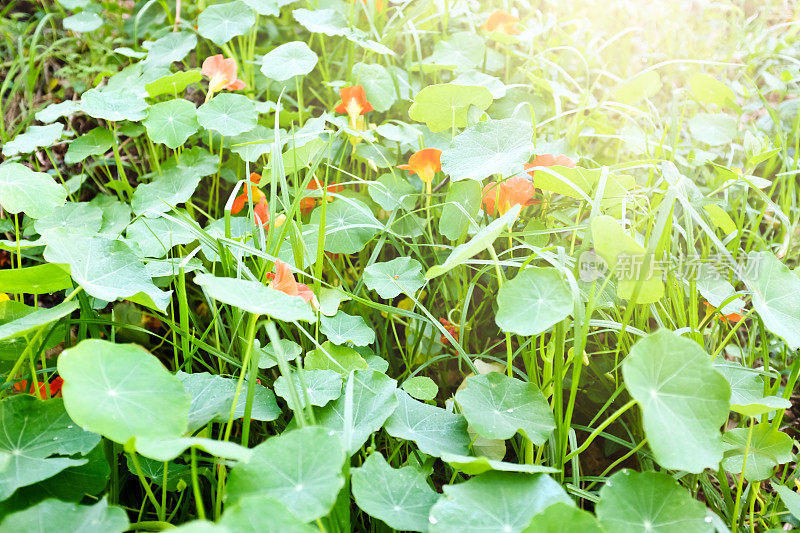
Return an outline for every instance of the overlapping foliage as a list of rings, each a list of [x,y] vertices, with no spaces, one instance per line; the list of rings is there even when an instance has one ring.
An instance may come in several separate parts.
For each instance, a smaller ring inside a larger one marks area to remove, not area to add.
[[[48,523],[67,531],[359,531],[503,532],[578,531],[758,531],[799,525],[796,387],[800,369],[800,241],[797,184],[799,26],[782,5],[693,7],[691,17],[668,2],[620,2],[575,6],[558,3],[439,1],[254,0],[122,3],[62,0],[35,5],[14,1],[3,11],[2,124],[0,300],[0,530],[39,531]]]

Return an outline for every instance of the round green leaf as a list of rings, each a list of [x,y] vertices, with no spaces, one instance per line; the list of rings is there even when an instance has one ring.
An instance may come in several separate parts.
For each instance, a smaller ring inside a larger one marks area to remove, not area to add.
[[[326,228],[325,251],[331,253],[340,253],[351,254],[361,251],[377,232],[385,228],[374,216],[369,207],[359,200],[345,197],[341,197],[326,207]],[[321,207],[317,207],[311,215],[311,224],[319,224],[321,215]]]
[[[788,409],[791,407],[791,402],[784,398],[776,396],[764,396],[764,381],[759,372],[744,367],[738,363],[727,361],[723,364],[715,364],[714,368],[725,377],[731,387],[731,410],[746,416],[755,417],[772,411]]]
[[[233,278],[217,277],[210,274],[199,274],[194,278],[194,282],[202,287],[212,298],[254,314],[269,316],[275,319],[290,322],[301,320],[311,322],[316,320],[310,304],[297,296],[292,296],[271,288],[259,282]]]
[[[741,473],[744,465],[744,478],[751,482],[761,481],[771,477],[775,467],[793,460],[793,442],[790,436],[771,427],[770,423],[761,423],[754,426],[748,442],[748,436],[751,428],[739,428],[726,432],[723,436],[723,447],[724,455],[721,465],[726,471],[737,474]],[[745,451],[747,451],[745,464]]]
[[[381,175],[377,180],[369,184],[369,194],[373,201],[380,205],[383,210],[392,211],[398,208],[402,208],[408,211],[413,209],[416,204],[418,194],[416,189],[398,173],[387,173]]]
[[[416,468],[408,465],[394,470],[386,461],[380,452],[373,452],[360,468],[352,468],[352,492],[357,505],[369,515],[381,520],[391,527],[397,530],[426,532],[429,526],[428,517],[431,508],[440,496],[426,483],[426,476]]]
[[[441,158],[442,171],[450,175],[452,181],[467,179],[479,181],[496,174],[505,177],[510,177],[522,171],[524,164],[530,160],[532,145],[532,128],[530,124],[516,119],[502,119],[480,122],[458,134],[453,140],[449,148],[442,153]]]
[[[483,111],[491,105],[493,99],[490,91],[484,87],[449,84],[438,84],[423,88],[414,98],[414,102],[409,109],[409,117],[413,120],[425,123],[433,133],[453,128],[461,128],[466,126],[470,107],[474,106]]]
[[[32,152],[41,147],[49,147],[54,144],[61,138],[63,131],[63,125],[60,123],[56,123],[45,126],[29,126],[24,133],[18,135],[4,144],[2,148],[2,154],[6,157],[11,157],[21,153],[23,154]]]
[[[201,176],[197,173],[180,167],[164,168],[163,173],[157,174],[151,182],[141,184],[136,188],[131,202],[131,206],[135,215],[140,215],[150,211],[154,213],[166,213],[178,205],[187,201],[191,198],[200,182]]]
[[[62,501],[50,498],[41,502],[30,508],[8,515],[0,524],[0,529],[4,531],[13,531],[31,533],[51,533],[54,527],[61,531],[71,531],[85,533],[121,533],[128,530],[129,523],[125,510],[116,506],[108,506],[106,498],[91,506]]]
[[[351,347],[335,345],[329,341],[325,341],[320,348],[317,348],[308,353],[304,362],[304,366],[306,370],[313,370],[318,369],[325,370],[330,369],[342,374],[347,374],[353,370],[364,370],[369,367],[363,357]]]
[[[84,10],[79,13],[64,18],[62,22],[65,29],[80,33],[93,31],[102,26],[103,21],[99,14],[93,11]]]
[[[197,119],[200,125],[208,130],[215,131],[224,136],[235,136],[251,130],[256,126],[258,114],[256,107],[253,101],[241,94],[223,93],[217,95],[208,102],[197,108]]]
[[[22,164],[11,162],[0,163],[0,205],[8,212],[14,214],[22,212],[33,218],[40,218],[47,215],[57,206],[63,205],[66,201],[67,193],[66,189],[60,185],[48,174],[41,172],[35,172]]]
[[[296,76],[302,76],[311,72],[317,63],[318,59],[317,55],[311,50],[305,42],[299,41],[293,41],[281,45],[273,49],[263,57],[260,70],[267,78],[278,81],[283,81],[288,80]]]
[[[7,398],[0,403],[0,422],[4,430],[0,433],[0,454],[7,460],[0,463],[0,500],[6,500],[17,489],[51,477],[69,467],[82,465],[86,463],[85,459],[62,457],[75,454],[86,455],[99,443],[99,436],[84,430],[76,425],[66,413],[62,399],[54,399],[43,401],[28,395],[20,395]]]
[[[56,207],[50,214],[35,221],[34,226],[35,230],[43,236],[49,231],[55,228],[62,228],[70,234],[94,234],[100,231],[102,225],[103,211],[100,207],[91,204],[87,202],[67,202],[66,204]]]
[[[69,164],[75,164],[80,162],[90,156],[95,156],[102,155],[111,149],[114,142],[113,134],[105,128],[97,127],[84,134],[77,138],[69,144],[65,158],[65,162]]]
[[[699,141],[713,146],[717,146],[727,144],[733,141],[736,137],[738,130],[736,120],[725,114],[715,114],[701,113],[691,118],[688,123],[689,130],[693,138]]]
[[[259,368],[264,369],[272,368],[278,365],[278,361],[276,351],[276,347],[273,343],[269,343],[262,348],[256,338],[254,348],[259,358]],[[286,339],[280,339],[279,342],[284,358],[288,361],[294,361],[302,352],[302,347],[293,341]]]
[[[143,63],[148,66],[168,66],[174,62],[183,60],[186,56],[197,47],[197,36],[193,33],[183,31],[169,33],[151,43],[144,43],[148,51],[147,57]],[[146,84],[145,88],[151,96],[157,96],[149,91]],[[173,76],[185,76],[187,75],[179,72]],[[158,83],[166,78],[160,78],[152,83]]]
[[[354,83],[362,85],[364,88],[369,101],[372,105],[375,111],[382,112],[387,111],[394,103],[397,99],[397,90],[394,79],[391,74],[383,65],[375,64],[356,63],[353,67],[351,77]]]
[[[413,294],[425,284],[425,280],[421,273],[422,266],[417,260],[406,257],[399,257],[387,262],[375,263],[364,269],[363,277],[365,285],[371,290],[375,290],[382,298],[391,299],[402,293]]]
[[[379,372],[371,370],[357,370],[351,373],[345,385],[343,394],[335,401],[316,411],[317,423],[339,436],[348,455],[355,454],[367,440],[371,434],[381,428],[386,420],[399,404],[394,393],[396,389],[396,381]]]
[[[439,232],[453,242],[464,236],[470,227],[477,228],[477,215],[481,204],[482,188],[479,182],[469,180],[452,183],[447,193],[439,222]]]
[[[742,277],[746,284],[753,294],[753,306],[763,321],[767,329],[783,338],[792,351],[800,348],[800,278],[786,266],[771,252],[749,252],[747,260],[747,267]]]
[[[416,376],[407,379],[402,385],[403,390],[407,392],[409,395],[418,400],[431,400],[435,398],[438,393],[438,387],[434,381],[430,378],[425,376]]]
[[[160,96],[164,94],[170,94],[176,96],[188,86],[201,80],[202,76],[199,70],[190,70],[186,71],[180,71],[160,78],[145,85],[145,89],[150,97]]]
[[[447,453],[458,455],[467,455],[471,440],[467,432],[467,423],[463,416],[453,413],[441,408],[423,403],[413,399],[404,391],[399,390],[395,393],[398,400],[398,406],[386,422],[385,429],[392,436],[396,438],[414,441],[422,452],[430,455],[437,456]]]
[[[47,262],[68,265],[72,278],[90,295],[105,301],[113,301],[119,298],[125,298],[165,311],[170,299],[170,293],[158,289],[153,283],[145,267],[125,242],[98,236],[78,236],[70,234],[59,228],[47,231],[47,244],[43,256]]]
[[[491,439],[509,439],[519,431],[537,445],[543,445],[555,427],[554,416],[542,392],[533,384],[495,372],[468,377],[465,388],[457,392],[455,397],[471,427],[481,435]]]
[[[333,506],[344,483],[342,472],[345,456],[339,438],[320,427],[306,427],[271,438],[253,449],[253,454],[249,461],[239,464],[232,469],[226,489],[226,497],[233,503],[249,495],[262,494],[273,498],[284,504],[293,515],[304,522],[311,521],[326,515]]]
[[[605,531],[595,517],[586,511],[564,503],[556,503],[546,508],[542,513],[535,516],[531,523],[522,533],[571,533],[578,531],[581,533],[605,533]]]
[[[356,346],[366,346],[375,342],[375,333],[373,329],[369,327],[362,316],[352,316],[340,311],[332,317],[328,317],[323,314],[320,319],[320,330],[328,339],[331,342],[338,345],[349,342]]]
[[[706,519],[706,511],[703,504],[693,499],[691,495],[667,474],[659,472],[649,472],[637,473],[626,469],[611,476],[600,492],[600,500],[596,507],[596,514],[607,531],[618,533],[684,533],[690,531],[694,533],[712,533],[715,527]]]
[[[134,121],[139,121],[145,118],[145,111],[148,106],[143,97],[135,91],[128,89],[115,89],[105,88],[104,90],[96,89],[90,89],[81,96],[80,109],[89,116],[114,122],[125,120]]]
[[[0,286],[7,292],[14,293],[45,294],[67,289],[72,287],[71,276],[56,264],[44,263],[35,266],[11,269],[0,269]]]
[[[327,403],[340,397],[342,393],[343,378],[341,374],[333,370],[325,370],[319,369],[309,370],[299,369],[292,373],[292,378],[302,409],[306,404],[306,393],[308,397],[308,404],[321,407],[326,405]],[[282,375],[274,383],[275,394],[283,398],[291,406],[291,396],[288,379]],[[296,373],[302,373],[302,383],[299,378]]]
[[[196,110],[194,104],[186,100],[180,99],[176,99],[159,103],[150,107],[147,111],[147,117],[143,122],[149,136],[152,141],[164,144],[172,150],[184,144],[189,137],[196,132],[199,127],[196,116]]]
[[[570,505],[575,505],[560,485],[544,474],[533,474],[491,471],[474,477],[463,483],[443,486],[444,494],[431,509],[429,520],[431,533],[442,533],[456,531],[463,533],[482,533],[493,532],[514,533],[522,531],[531,521],[534,516],[552,504],[560,502]]]
[[[709,356],[699,345],[668,330],[662,329],[636,342],[621,366],[624,382],[631,395],[641,405],[645,433],[656,460],[665,468],[685,470],[694,473],[700,473],[706,468],[716,468],[722,457],[720,426],[727,420],[729,412],[730,387],[724,377],[712,367]]]
[[[284,504],[272,497],[260,493],[242,498],[234,504],[226,505],[223,515],[219,521],[219,525],[225,527],[227,533],[249,533],[259,531],[271,531],[283,533],[318,533],[318,529],[306,524],[291,514]]]
[[[533,267],[522,271],[501,287],[497,297],[498,311],[495,317],[495,322],[501,330],[521,335],[538,335],[569,316],[573,309],[573,301],[570,288],[557,269],[548,267],[547,268]]]
[[[191,402],[188,421],[189,430],[193,431],[200,428],[210,422],[226,423],[231,415],[231,408],[236,392],[238,380],[211,374],[206,372],[189,374],[179,371],[176,376],[180,381],[184,388],[191,396]],[[255,388],[255,394],[252,405],[251,417],[253,420],[268,421],[274,420],[280,416],[281,411],[276,402],[275,397],[271,390],[261,385],[257,384]],[[243,418],[245,410],[247,382],[242,384],[233,419]]]
[[[65,351],[58,357],[58,372],[64,380],[62,392],[66,409],[72,419],[87,430],[96,432],[116,442],[124,444],[136,437],[163,438],[180,437],[187,429],[187,420],[191,398],[176,377],[169,373],[157,358],[137,345],[123,345],[97,339],[88,339]]]
[[[227,3],[211,5],[201,12],[198,18],[198,31],[200,35],[212,41],[219,46],[224,45],[234,37],[244,35],[255,23],[255,15],[251,7],[239,0]]]

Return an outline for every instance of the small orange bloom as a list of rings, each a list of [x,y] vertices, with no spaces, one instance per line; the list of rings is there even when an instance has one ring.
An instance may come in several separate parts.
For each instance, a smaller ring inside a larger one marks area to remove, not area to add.
[[[264,194],[259,188],[251,184],[250,186],[250,193],[254,206],[254,214],[259,224],[264,227],[268,227],[269,219],[269,208],[268,203]],[[248,193],[245,191],[236,197],[232,205],[231,214],[238,214],[248,203]],[[252,172],[249,178],[252,183],[259,183],[261,178],[259,174]],[[280,226],[282,222],[280,219],[277,225]]]
[[[47,390],[45,387],[49,386],[49,393],[51,398],[56,397],[60,395],[63,383],[63,379],[59,376],[49,383],[40,382],[38,385],[38,393],[35,389],[34,385],[32,383],[29,392],[29,394],[36,396],[43,400],[47,398]],[[27,380],[21,380],[14,385],[14,389],[18,391],[23,391],[27,389]]]
[[[231,91],[244,89],[245,83],[241,79],[237,79],[237,65],[235,59],[231,58],[224,58],[222,54],[218,54],[205,59],[202,65],[201,74],[209,78],[209,92],[212,94],[221,90],[226,89]]]
[[[740,313],[718,314],[717,318],[727,323],[729,322],[734,323],[738,322],[742,320],[743,316],[740,311]],[[713,305],[706,301],[704,305],[712,309],[717,309]]]
[[[521,176],[517,176],[504,181],[500,183],[489,183],[483,188],[482,199],[482,207],[489,216],[494,216],[496,210],[502,216],[515,205],[519,204],[523,206],[531,205],[535,189],[531,180]]]
[[[457,341],[459,340],[458,327],[445,318],[439,318],[440,322],[452,337]],[[443,345],[448,346],[452,344],[447,337],[443,333],[440,337],[440,341]]]
[[[303,197],[300,202],[300,208],[303,215],[305,215],[312,211],[321,200],[321,198],[315,197]],[[334,182],[334,183],[327,185],[327,193],[340,193],[344,188],[344,186]],[[322,188],[322,185],[315,176],[309,183],[306,188],[308,190],[317,190]],[[328,201],[332,201],[333,197],[327,197]]]
[[[232,214],[237,214],[248,204],[248,194],[246,190],[237,196],[233,203],[231,210]],[[254,185],[249,185],[250,189],[250,195],[254,204],[258,204],[262,199],[265,200],[266,198],[262,191]],[[249,179],[252,183],[260,183],[261,176],[258,174],[254,172],[250,174]]]
[[[374,110],[369,101],[367,102],[365,90],[360,84],[354,86],[342,88],[340,91],[341,102],[335,107],[335,111],[339,113],[347,114],[354,120],[358,115],[362,115]]]
[[[515,35],[520,33],[516,26],[520,19],[502,10],[495,10],[488,19],[482,26],[482,30],[489,32],[499,31],[511,35]]]
[[[312,290],[305,284],[297,282],[291,269],[287,264],[279,260],[275,261],[274,273],[268,273],[265,278],[270,281],[268,286],[273,289],[280,291],[292,296],[299,296],[306,302],[310,302],[314,308],[318,307],[318,302]]]
[[[408,164],[397,166],[401,169],[408,170],[412,175],[417,174],[424,183],[431,183],[435,174],[441,170],[441,166],[440,159],[442,151],[437,149],[429,148],[418,151],[410,156]]]
[[[525,170],[536,167],[563,166],[569,168],[576,168],[576,163],[566,156],[562,155],[555,156],[550,154],[544,154],[536,157],[529,163],[524,166]],[[527,173],[532,177],[534,177],[535,171],[532,170]]]

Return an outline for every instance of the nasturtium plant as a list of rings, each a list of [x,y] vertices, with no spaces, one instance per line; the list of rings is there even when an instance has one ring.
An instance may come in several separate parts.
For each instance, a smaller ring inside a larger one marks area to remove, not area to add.
[[[216,96],[210,101],[205,103],[197,109],[197,122],[205,129],[216,132],[224,136],[235,136],[250,131],[257,125],[257,110],[255,104],[244,95],[224,93]]]
[[[312,71],[316,64],[318,59],[315,53],[309,48],[307,44],[301,41],[296,41],[283,44],[272,50],[263,57],[260,70],[262,74],[268,78],[277,81],[284,81],[292,78],[296,76],[302,76],[307,74]]]
[[[396,529],[421,532],[429,530],[428,516],[430,509],[438,499],[439,495],[428,486],[425,475],[418,469],[412,466],[405,466],[394,470],[380,453],[372,453],[362,466],[352,471],[352,489],[357,505],[370,515],[381,520]]]
[[[514,378],[495,372],[470,377],[466,381],[466,387],[456,393],[456,399],[469,423],[481,436],[492,439],[508,439],[518,432],[522,433],[534,443],[539,444],[543,443],[555,427],[553,415],[547,402],[540,390],[533,383],[526,383]]]
[[[118,443],[125,444],[136,438],[163,438],[178,437],[187,430],[191,396],[184,389],[179,379],[168,372],[158,359],[140,346],[119,344],[97,339],[88,339],[63,354],[58,361],[59,374],[64,378],[63,394],[65,407],[73,420],[86,429],[102,435]]]
[[[253,494],[262,494],[273,498],[285,505],[291,514],[303,521],[310,521],[326,515],[334,505],[338,493],[345,481],[341,469],[345,459],[345,452],[338,437],[319,427],[305,427],[273,437],[256,447],[251,458],[232,469],[226,489],[226,498],[233,503]]]
[[[468,179],[482,180],[493,175],[510,177],[521,172],[531,156],[531,140],[533,132],[529,123],[514,119],[501,119],[480,122],[466,129],[454,137],[449,148],[442,153],[442,170],[455,181]]]
[[[385,427],[387,432],[394,437],[413,441],[423,453],[436,456],[446,453],[467,455],[470,439],[467,430],[467,423],[464,417],[436,406],[426,404],[411,398],[408,393],[398,390],[396,394],[398,403],[396,408],[386,422]]]
[[[730,386],[723,376],[715,370],[707,353],[693,341],[666,330],[661,330],[638,341],[633,347],[630,355],[623,363],[622,372],[625,385],[642,409],[645,429],[650,446],[659,463],[667,467],[696,472],[715,467],[722,457],[722,436],[719,429],[727,417],[731,392]],[[683,428],[681,432],[674,431],[677,424]]]
[[[431,509],[429,531],[440,532],[457,530],[467,532],[496,531],[520,532],[528,525],[534,516],[554,503],[573,503],[564,490],[554,480],[543,474],[534,474],[490,471],[474,477],[464,483],[445,485],[444,494]]]
[[[114,138],[112,132],[105,128],[100,127],[96,127],[85,134],[75,139],[69,144],[65,158],[65,162],[72,164],[79,163],[91,156],[100,156],[111,150],[114,143]]]
[[[188,138],[198,130],[198,125],[195,106],[189,101],[181,99],[172,100],[155,104],[148,108],[147,115],[143,123],[147,130],[148,135],[152,141],[165,144],[169,148],[174,149],[183,145]]]
[[[351,532],[751,532],[791,530],[800,520],[795,441],[800,364],[800,201],[797,189],[798,101],[796,28],[785,2],[720,2],[689,13],[680,2],[658,2],[623,10],[619,3],[355,0],[237,0],[121,2],[6,2],[0,10],[0,77],[0,426],[0,531]]]
[[[375,263],[364,270],[364,282],[369,289],[375,290],[381,298],[393,298],[402,293],[413,294],[425,284],[425,280],[421,273],[422,264],[415,260],[407,257],[399,257],[383,263]]]
[[[211,5],[202,11],[198,17],[198,24],[197,28],[200,35],[221,46],[225,44],[235,37],[245,34],[255,23],[255,12],[246,3],[239,0],[235,0],[231,2]]]
[[[559,272],[553,268],[530,268],[522,271],[514,278],[501,287],[497,297],[498,309],[495,319],[498,326],[502,330],[524,335],[537,335],[565,318],[572,312],[573,304],[570,288]]]
[[[607,530],[626,532],[654,531],[666,533],[686,531],[709,532],[714,531],[711,521],[707,519],[706,510],[700,502],[692,499],[689,493],[667,474],[659,472],[647,472],[639,473],[624,469],[609,478],[601,490],[596,512],[601,524]]]
[[[50,213],[56,207],[64,204],[68,192],[62,187],[48,174],[41,172],[35,172],[22,164],[11,162],[0,163],[0,203],[5,210],[13,214],[23,213],[35,219],[40,218]]]
[[[452,128],[462,128],[467,126],[468,112],[472,106],[484,111],[492,102],[492,96],[488,89],[483,87],[452,84],[442,84],[425,87],[414,98],[414,102],[409,109],[409,117],[413,120],[425,123],[433,133]]]

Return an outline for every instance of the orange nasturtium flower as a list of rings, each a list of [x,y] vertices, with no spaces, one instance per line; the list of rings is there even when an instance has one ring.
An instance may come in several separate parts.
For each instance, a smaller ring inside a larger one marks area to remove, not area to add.
[[[275,260],[274,273],[267,273],[266,279],[270,281],[268,286],[273,289],[280,291],[292,296],[299,296],[306,302],[310,302],[314,308],[318,307],[318,302],[312,290],[305,284],[297,282],[291,269],[287,264],[279,260]]]
[[[321,200],[321,197],[303,197],[300,202],[300,208],[303,215],[305,215],[312,211]],[[343,185],[334,182],[329,184],[327,188],[327,193],[338,193],[345,189]],[[322,188],[322,184],[315,176],[309,183],[306,188],[308,190],[316,190]],[[334,197],[327,196],[327,201],[333,201]]]
[[[340,94],[341,102],[334,108],[337,113],[347,114],[350,118],[350,124],[353,129],[357,129],[359,121],[359,116],[367,113],[373,111],[373,107],[367,99],[365,89],[360,85],[356,85],[349,87],[345,87],[340,90]]]
[[[444,318],[439,318],[440,322],[451,336],[457,341],[459,341],[459,335],[458,331],[459,327],[453,324],[448,320]],[[452,344],[447,337],[443,333],[440,337],[440,341],[443,345],[448,346]]]
[[[231,58],[224,58],[222,54],[218,54],[205,59],[202,65],[201,74],[209,78],[209,96],[224,89],[232,91],[244,89],[245,84],[241,79],[237,79],[237,65],[235,59]]]
[[[501,216],[508,211],[515,205],[519,204],[523,206],[531,205],[535,189],[531,180],[521,176],[511,178],[499,183],[489,183],[483,188],[482,197],[482,207],[489,216],[494,216],[497,211]]]
[[[419,151],[410,156],[408,164],[398,165],[398,168],[407,170],[412,174],[417,174],[424,183],[431,184],[435,174],[441,170],[441,164],[440,159],[442,151],[434,148],[427,148]]]
[[[61,390],[63,383],[63,379],[59,376],[49,383],[40,382],[38,385],[38,393],[35,389],[34,385],[32,383],[29,392],[29,394],[36,396],[43,400],[47,398],[47,390],[45,387],[49,386],[49,394],[51,398],[60,395]],[[18,391],[25,391],[27,388],[27,380],[22,380],[14,385],[14,389]]]
[[[489,32],[499,31],[511,35],[515,35],[520,33],[516,26],[520,19],[502,10],[495,10],[483,25],[482,30]]]
[[[737,313],[722,314],[720,313],[717,317],[718,319],[723,321],[727,323],[729,322],[734,323],[741,321],[743,317],[743,310],[739,310],[741,311]],[[706,301],[704,305],[712,309],[714,309],[713,305]]]
[[[550,154],[544,154],[536,157],[529,163],[524,166],[525,170],[538,167],[563,166],[569,168],[576,168],[576,163],[566,156],[562,155],[555,156]],[[535,171],[531,170],[527,173],[532,177],[534,177]]]
[[[262,191],[254,185],[250,184],[250,194],[254,207],[254,214],[258,222],[264,227],[268,227],[269,219],[269,209],[266,197]],[[246,190],[236,197],[232,205],[231,214],[238,214],[248,203],[248,194]],[[256,183],[260,182],[261,176],[253,171],[249,178],[252,183]],[[277,226],[281,225],[283,221],[279,216]]]

